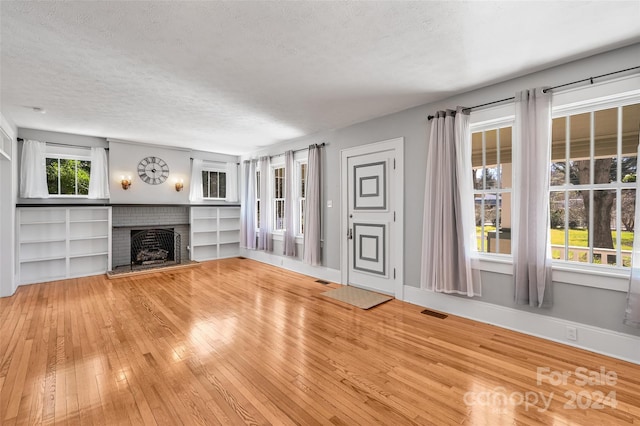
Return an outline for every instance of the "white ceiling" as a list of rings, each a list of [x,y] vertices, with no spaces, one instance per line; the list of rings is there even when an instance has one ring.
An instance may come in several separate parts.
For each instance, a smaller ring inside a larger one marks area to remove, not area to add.
[[[1,34],[1,111],[21,127],[91,135],[241,155],[273,143],[347,125],[445,98],[451,95],[640,40],[640,1],[550,2],[226,2],[0,2]],[[32,111],[33,106],[46,108],[46,115]]]

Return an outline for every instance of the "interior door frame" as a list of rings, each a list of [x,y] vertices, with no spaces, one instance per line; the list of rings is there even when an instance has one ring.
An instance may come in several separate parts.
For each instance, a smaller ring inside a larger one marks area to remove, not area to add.
[[[404,137],[400,137],[341,150],[341,165],[340,169],[341,189],[340,237],[341,277],[341,283],[347,286],[349,269],[348,248],[349,240],[347,239],[348,231],[348,184],[347,180],[348,172],[348,158],[381,151],[393,150],[395,161],[395,177],[393,185],[389,189],[394,202],[395,220],[390,227],[390,248],[396,255],[394,265],[390,265],[391,270],[395,267],[394,290],[395,299],[403,300],[404,247]]]

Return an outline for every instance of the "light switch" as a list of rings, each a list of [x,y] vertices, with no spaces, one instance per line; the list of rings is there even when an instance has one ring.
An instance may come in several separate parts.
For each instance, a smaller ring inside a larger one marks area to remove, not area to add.
[[[332,200],[328,200],[327,203],[327,208],[332,208]]]

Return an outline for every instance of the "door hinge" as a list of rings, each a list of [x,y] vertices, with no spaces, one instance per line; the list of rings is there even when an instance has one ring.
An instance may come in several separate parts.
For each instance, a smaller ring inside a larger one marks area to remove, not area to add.
[[[394,157],[393,162],[393,168],[395,171],[396,167],[396,160]]]
[[[393,278],[396,279],[396,270],[397,269],[393,268]]]
[[[396,213],[394,210],[393,215],[393,219],[395,223],[396,220]]]

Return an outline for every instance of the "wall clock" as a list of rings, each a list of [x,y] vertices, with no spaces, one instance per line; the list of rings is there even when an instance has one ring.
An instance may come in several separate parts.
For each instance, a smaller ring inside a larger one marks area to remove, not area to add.
[[[138,165],[138,173],[141,179],[147,184],[156,185],[165,182],[169,175],[169,168],[166,162],[158,157],[150,156],[141,160]]]

